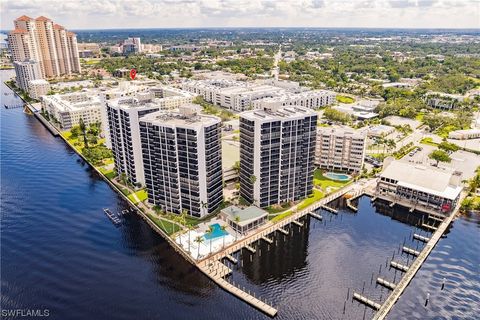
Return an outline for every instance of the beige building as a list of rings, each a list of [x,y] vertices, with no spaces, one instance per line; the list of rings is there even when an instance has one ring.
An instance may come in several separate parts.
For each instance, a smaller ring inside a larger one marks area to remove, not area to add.
[[[87,126],[94,123],[102,121],[101,108],[103,107],[102,100],[96,95],[94,95],[90,92],[76,92],[78,93],[48,95],[42,97],[42,109],[47,112],[59,122],[62,129],[68,129],[79,124],[81,118]]]
[[[38,99],[42,96],[47,94],[50,90],[50,86],[49,82],[43,79],[35,79],[37,80],[33,80],[29,81],[29,89],[28,91],[31,98]]]
[[[14,22],[15,29],[10,33],[8,38],[13,60],[21,62],[28,60],[34,60],[39,62],[43,78],[54,77],[81,71],[78,52],[77,42],[75,34],[67,31],[61,26],[53,23],[53,21],[43,16],[34,19],[24,15],[16,19]]]
[[[363,166],[366,142],[366,135],[363,133],[341,128],[319,128],[317,131],[315,159],[315,164],[320,167],[325,169],[337,171],[360,172]]]

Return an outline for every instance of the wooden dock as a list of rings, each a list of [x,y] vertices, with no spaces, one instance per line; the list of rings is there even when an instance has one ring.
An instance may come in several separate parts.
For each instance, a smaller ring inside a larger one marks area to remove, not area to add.
[[[232,263],[237,264],[238,260],[234,257],[232,255],[228,254],[227,256],[226,254],[226,258],[232,262]]]
[[[431,231],[436,231],[437,229],[437,228],[428,224],[424,223],[423,222],[422,227]]]
[[[263,236],[262,235],[261,239],[270,244],[274,243],[272,242],[274,241],[270,238]]]
[[[296,220],[293,220],[292,223],[293,223],[300,227],[303,227],[304,224]]]
[[[413,239],[421,241],[426,243],[426,242],[430,241],[430,238],[422,236],[417,234],[413,234]]]
[[[308,213],[313,217],[317,219],[318,220],[322,221],[323,219],[323,217],[319,214],[312,212]]]
[[[284,227],[293,223],[308,214],[318,219],[322,219],[321,215],[314,213],[314,211],[347,193],[353,189],[352,184],[324,198],[304,209],[296,212],[282,220],[275,223],[269,223],[259,228],[253,233],[227,246],[222,250],[218,252],[199,260],[196,264],[198,268],[225,290],[236,296],[259,310],[272,317],[276,315],[277,310],[259,298],[255,297],[226,281],[223,277],[229,274],[232,271],[224,265],[220,261],[230,255],[245,248],[254,253],[257,251],[249,245],[257,241],[264,240],[271,244],[275,241],[269,238],[269,235],[277,231],[289,236],[289,231],[285,230]],[[217,261],[213,265],[212,261]]]
[[[459,201],[457,206],[450,215],[441,223],[418,256],[409,267],[402,279],[397,283],[395,288],[372,319],[376,320],[383,320],[394,305],[422,265],[449,226],[458,211],[461,201]]]
[[[391,290],[395,289],[396,285],[393,283],[386,280],[382,278],[378,277],[376,280],[377,283]]]
[[[104,208],[103,210],[104,212],[110,220],[111,220],[113,224],[117,226],[117,225],[121,224],[121,220],[119,219],[117,215],[116,215],[107,208]]]
[[[403,246],[402,249],[402,251],[406,253],[414,256],[418,256],[420,253],[420,252],[413,249],[409,248],[405,246]]]
[[[326,205],[322,205],[321,208],[325,210],[334,214],[338,214],[338,210],[337,210]]]
[[[218,261],[206,260],[201,263],[197,264],[197,267],[206,275],[211,279],[219,286],[226,291],[237,297],[261,311],[270,316],[270,317],[274,317],[277,313],[277,309],[265,302],[251,294],[239,288],[233,284],[225,280],[224,277],[231,273],[231,270],[222,263]]]
[[[359,294],[354,292],[353,295],[353,299],[354,299],[370,307],[375,310],[379,310],[381,306],[380,304],[363,296]]]
[[[406,272],[408,271],[409,267],[400,263],[393,261],[391,261],[390,264],[390,266],[396,269],[401,271]]]

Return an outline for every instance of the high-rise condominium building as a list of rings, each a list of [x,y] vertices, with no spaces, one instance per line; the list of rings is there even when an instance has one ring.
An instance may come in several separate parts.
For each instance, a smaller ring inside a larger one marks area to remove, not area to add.
[[[350,129],[336,128],[319,128],[317,132],[315,165],[330,170],[339,171],[360,172],[363,166],[365,153],[366,140],[366,136],[365,132],[358,132]]]
[[[140,137],[139,118],[144,115],[160,110],[160,106],[149,99],[142,99],[130,97],[106,101],[106,105],[108,122],[108,130],[110,137],[110,141],[114,158],[115,168],[119,176],[125,175],[126,179],[131,183],[137,185],[144,185],[145,183]]]
[[[18,61],[14,62],[14,66],[16,75],[16,85],[25,91],[29,91],[30,84],[32,80],[42,79],[42,76],[40,66],[38,62],[34,60],[27,60],[20,62]]]
[[[12,53],[13,61],[22,62],[28,60],[33,60],[39,63],[43,78],[52,77],[79,72],[81,71],[77,45],[76,34],[67,31],[62,26],[55,24],[48,18],[42,16],[35,19],[25,16],[21,16],[14,21],[15,29],[8,35],[9,45]]]
[[[191,216],[202,217],[215,211],[223,201],[221,145],[221,122],[219,117],[199,114],[196,105],[184,105],[177,111],[151,113],[140,119],[140,127],[144,169],[146,185],[148,192],[148,201],[168,212],[180,213],[185,209]]]
[[[288,107],[249,111],[240,114],[240,194],[245,200],[263,207],[301,199],[306,197],[312,192],[313,184],[317,115],[315,111],[302,107],[292,106]]]

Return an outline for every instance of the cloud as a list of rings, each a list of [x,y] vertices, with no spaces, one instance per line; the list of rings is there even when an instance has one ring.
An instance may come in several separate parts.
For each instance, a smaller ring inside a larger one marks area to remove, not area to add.
[[[11,29],[15,18],[25,14],[33,17],[44,15],[71,29],[82,28],[117,28],[186,27],[290,27],[294,26],[319,27],[392,27],[396,28],[409,27],[453,27],[480,28],[480,1],[476,0],[99,0],[86,2],[75,0],[0,0],[2,29]]]

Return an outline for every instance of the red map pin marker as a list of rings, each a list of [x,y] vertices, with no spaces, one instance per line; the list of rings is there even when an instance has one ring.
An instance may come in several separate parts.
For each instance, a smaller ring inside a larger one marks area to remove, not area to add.
[[[133,81],[134,80],[136,76],[136,72],[137,73],[135,69],[131,69],[130,73],[130,77]]]

